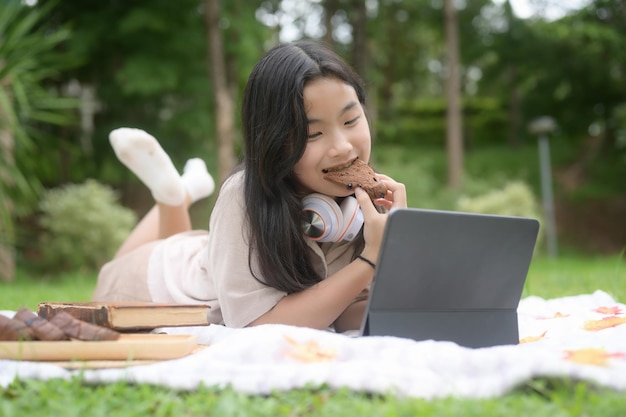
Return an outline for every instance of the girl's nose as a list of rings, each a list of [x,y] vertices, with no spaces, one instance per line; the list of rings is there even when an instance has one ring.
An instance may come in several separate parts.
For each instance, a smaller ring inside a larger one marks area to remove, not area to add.
[[[343,132],[337,132],[334,136],[330,152],[332,156],[338,156],[352,152],[353,146],[349,136]]]

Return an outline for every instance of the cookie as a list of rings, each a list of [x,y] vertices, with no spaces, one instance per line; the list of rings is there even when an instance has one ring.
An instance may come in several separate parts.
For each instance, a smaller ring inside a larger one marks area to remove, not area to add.
[[[348,168],[335,171],[325,171],[324,179],[343,185],[349,190],[359,187],[366,191],[372,200],[379,198],[383,198],[387,193],[387,189],[377,178],[373,169],[365,162],[357,158]]]

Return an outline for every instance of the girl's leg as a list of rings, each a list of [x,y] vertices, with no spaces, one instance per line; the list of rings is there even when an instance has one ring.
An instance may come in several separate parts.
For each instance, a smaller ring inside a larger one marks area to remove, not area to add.
[[[179,175],[169,157],[163,150],[156,139],[142,130],[137,129],[121,128],[110,133],[110,141],[118,157],[150,190],[157,203],[140,221],[116,253],[115,258],[123,255],[147,242],[165,238],[192,229],[188,209],[193,202],[209,196],[214,190],[214,182],[207,170],[203,161],[197,158],[189,160],[185,166],[183,176]]]
[[[156,203],[140,221],[131,232],[122,244],[115,255],[115,259],[146,243],[157,240],[166,238],[175,234],[186,231],[191,230],[191,223],[188,210],[189,204],[177,206],[172,206]]]

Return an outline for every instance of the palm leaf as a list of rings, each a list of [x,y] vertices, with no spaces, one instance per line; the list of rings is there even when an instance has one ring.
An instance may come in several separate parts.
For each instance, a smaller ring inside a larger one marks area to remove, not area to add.
[[[64,28],[59,29],[47,24],[46,19],[56,2],[48,2],[42,7],[32,8],[17,1],[2,1],[0,17],[0,128],[3,134],[15,142],[14,146],[10,143],[6,146],[0,146],[0,173],[7,181],[0,181],[0,227],[4,240],[10,245],[14,244],[13,216],[27,213],[36,204],[36,197],[42,188],[38,179],[13,160],[15,149],[30,158],[36,149],[35,135],[39,125],[64,124],[74,122],[68,111],[77,107],[77,100],[61,96],[50,91],[47,85],[53,77],[76,63],[74,59],[69,59],[60,52],[58,46],[69,38],[70,32]]]

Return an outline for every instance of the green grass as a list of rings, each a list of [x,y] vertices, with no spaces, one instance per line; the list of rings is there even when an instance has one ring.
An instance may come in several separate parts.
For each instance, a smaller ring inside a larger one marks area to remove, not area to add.
[[[85,384],[77,377],[68,381],[58,380],[46,382],[31,380],[15,382],[0,393],[0,413],[3,417],[48,416],[132,417],[139,416],[217,416],[221,417],[240,416],[296,417],[301,416],[387,416],[391,417],[410,416],[460,416],[467,417],[500,416],[513,417],[520,416],[547,417],[586,416],[623,417],[626,406],[626,397],[621,393],[599,389],[580,383],[541,380],[528,384],[501,398],[472,400],[447,398],[433,400],[398,398],[391,396],[356,393],[345,389],[335,390],[324,387],[273,393],[269,396],[253,396],[240,393],[233,390],[201,387],[191,392],[183,392],[146,385],[135,385],[123,382],[95,386]]]
[[[93,417],[114,415],[118,417],[143,415],[162,416],[341,416],[345,415],[374,416],[524,416],[542,417],[591,416],[624,417],[626,408],[626,394],[580,382],[542,379],[530,381],[502,397],[476,400],[447,398],[430,400],[399,398],[389,395],[377,395],[318,387],[274,393],[268,396],[254,396],[242,394],[228,388],[202,387],[191,392],[174,390],[142,384],[137,385],[126,382],[98,385],[84,383],[79,375],[68,381],[57,380],[49,381],[26,380],[15,381],[7,388],[0,391],[0,416],[62,416],[67,417],[88,415]],[[524,294],[550,298],[594,292],[598,288],[606,291],[622,303],[626,298],[626,261],[621,256],[588,258],[566,257],[551,259],[536,257],[531,264]],[[15,283],[0,283],[0,309],[14,310],[22,306],[33,308],[41,301],[55,300],[78,301],[89,299],[96,279],[96,273],[76,273],[40,279],[21,270]]]
[[[37,308],[38,302],[49,301],[88,301],[95,287],[97,275],[95,272],[79,272],[65,273],[54,276],[38,277],[20,268],[14,281],[9,283],[0,283],[0,310],[16,310],[22,307],[26,307],[33,311]]]
[[[618,301],[624,303],[626,299],[626,258],[621,255],[609,256],[582,257],[566,256],[554,259],[542,257],[535,257],[531,263],[523,296],[530,295],[536,295],[546,298],[552,298],[575,295],[585,293],[592,293],[596,290],[602,290],[610,294]]]

